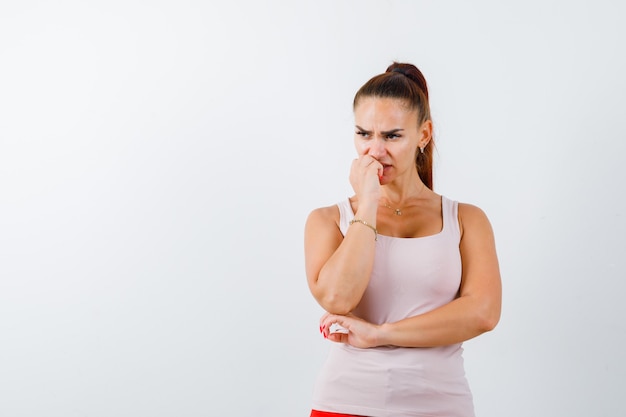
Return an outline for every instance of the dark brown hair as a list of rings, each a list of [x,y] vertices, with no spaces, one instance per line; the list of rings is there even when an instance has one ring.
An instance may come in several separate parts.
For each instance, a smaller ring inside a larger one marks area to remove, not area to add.
[[[387,68],[386,72],[373,77],[358,90],[354,98],[353,110],[361,98],[368,97],[393,98],[405,101],[409,109],[418,111],[418,126],[431,119],[427,84],[425,78],[420,70],[412,64],[395,62]],[[423,153],[416,149],[416,165],[419,177],[428,188],[433,189],[433,156],[434,142],[432,138],[425,148]]]

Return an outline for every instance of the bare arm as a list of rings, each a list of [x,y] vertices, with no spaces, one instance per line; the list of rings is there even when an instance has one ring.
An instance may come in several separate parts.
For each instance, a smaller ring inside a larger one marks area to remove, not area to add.
[[[347,343],[360,347],[387,345],[410,347],[427,347],[447,345],[464,341],[470,339],[494,328],[499,320],[501,308],[501,282],[493,234],[490,223],[484,213],[479,208],[469,205],[459,204],[459,215],[462,231],[460,246],[462,262],[462,278],[459,297],[447,304],[430,312],[391,323],[376,325],[371,324],[352,316],[338,316],[330,314],[323,317],[321,323],[326,335],[333,341]],[[328,329],[334,321],[349,329],[350,334],[328,334]]]
[[[313,295],[318,302],[326,311],[336,314],[346,314],[353,310],[360,300],[368,284],[373,265],[375,245],[375,234],[371,229],[364,225],[358,223],[350,226],[346,236],[342,236],[338,226],[339,215],[338,208],[334,206],[315,210],[310,214],[305,226],[305,263],[308,285]],[[360,218],[369,218],[368,223],[375,227],[375,207],[372,214],[364,212],[373,211],[364,207],[356,215]]]
[[[360,300],[368,284],[373,265],[376,235],[373,230],[361,223],[356,223],[350,226],[344,238],[339,229],[339,214],[337,206],[314,210],[307,220],[305,230],[305,264],[308,284],[313,295],[320,305],[328,312],[336,314],[347,314],[354,309]],[[358,207],[354,218],[364,221],[375,229],[380,190],[379,175],[382,171],[382,165],[369,155],[362,155],[352,163],[350,181],[358,197]]]

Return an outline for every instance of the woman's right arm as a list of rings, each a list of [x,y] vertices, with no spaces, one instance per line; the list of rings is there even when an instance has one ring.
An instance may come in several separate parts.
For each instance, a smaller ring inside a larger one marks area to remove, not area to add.
[[[329,313],[343,315],[350,313],[358,304],[368,284],[374,260],[376,232],[363,223],[353,223],[343,237],[339,227],[339,211],[337,205],[314,210],[308,217],[305,228],[305,265],[308,284],[313,295],[320,305]],[[383,166],[375,159],[368,155],[362,155],[351,163],[350,181],[358,199],[358,207],[355,213],[355,218],[368,224],[375,229],[380,191],[379,177],[382,173]]]
[[[314,210],[307,219],[305,230],[305,265],[308,284],[313,295],[319,304],[329,313],[344,315],[352,311],[359,302],[368,284],[374,260],[375,242],[376,233],[368,227],[360,223],[355,223],[348,228],[345,238],[339,230],[339,211],[337,205]],[[364,204],[360,204],[354,218],[363,220],[376,228],[376,206],[368,207]]]

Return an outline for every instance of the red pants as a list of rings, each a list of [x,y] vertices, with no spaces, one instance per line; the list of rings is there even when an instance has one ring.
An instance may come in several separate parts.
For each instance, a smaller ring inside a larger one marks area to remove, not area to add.
[[[365,416],[360,416],[349,414],[342,414],[338,413],[326,412],[314,410],[312,410],[310,416],[311,417],[363,417]]]

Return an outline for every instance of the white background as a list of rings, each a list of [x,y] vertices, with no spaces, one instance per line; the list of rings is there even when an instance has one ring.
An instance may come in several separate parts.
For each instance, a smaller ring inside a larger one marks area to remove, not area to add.
[[[304,219],[313,208],[332,204],[352,193],[346,177],[353,154],[351,101],[357,88],[396,59],[417,64],[429,80],[437,145],[436,191],[479,206],[490,216],[496,235],[504,287],[503,319],[494,331],[466,343],[466,365],[478,416],[626,416],[624,397],[626,326],[624,322],[626,204],[624,198],[626,121],[625,7],[614,1],[527,1],[511,4],[495,1],[283,1],[71,1],[43,2],[2,0],[0,8],[0,416],[307,416],[313,381],[328,349],[316,326],[321,311],[306,289],[302,247]]]

